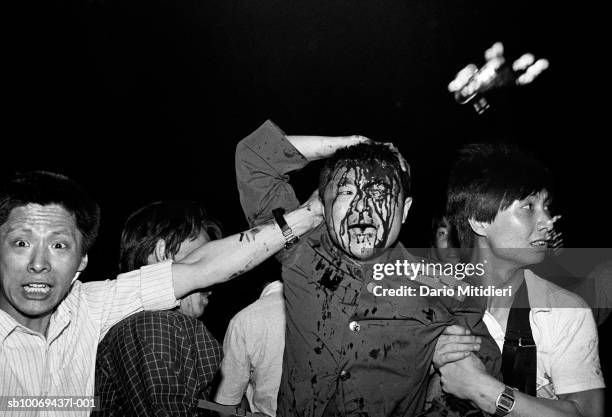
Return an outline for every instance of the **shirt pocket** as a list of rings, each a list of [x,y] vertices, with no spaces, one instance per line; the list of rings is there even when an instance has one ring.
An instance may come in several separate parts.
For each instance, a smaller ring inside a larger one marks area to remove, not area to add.
[[[433,335],[439,333],[416,320],[392,319],[372,319],[359,321],[360,328],[358,333],[353,335],[352,342],[354,344],[355,360],[363,360],[366,364],[383,363],[388,367],[402,369],[407,373],[412,369],[420,368],[423,361],[428,362],[431,358],[436,339]]]

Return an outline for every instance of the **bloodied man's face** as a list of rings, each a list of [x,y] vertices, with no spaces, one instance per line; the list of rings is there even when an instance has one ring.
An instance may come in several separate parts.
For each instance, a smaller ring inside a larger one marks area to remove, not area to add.
[[[410,197],[405,198],[396,179],[389,175],[385,169],[381,168],[368,169],[356,166],[339,166],[325,189],[324,198],[325,218],[329,234],[333,242],[351,257],[358,259],[366,259],[376,255],[375,250],[389,247],[397,240],[402,224],[406,217],[412,201]]]

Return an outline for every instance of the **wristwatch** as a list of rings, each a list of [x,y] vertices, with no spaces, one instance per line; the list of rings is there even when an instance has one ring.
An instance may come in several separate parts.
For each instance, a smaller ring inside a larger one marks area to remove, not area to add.
[[[277,208],[272,210],[272,213],[277,224],[279,226],[286,241],[285,245],[285,249],[289,249],[299,241],[299,237],[294,234],[292,230],[288,225],[284,217],[285,210],[282,208]]]
[[[514,389],[508,386],[506,386],[503,392],[499,394],[496,400],[496,409],[495,416],[505,416],[513,410],[515,404]]]

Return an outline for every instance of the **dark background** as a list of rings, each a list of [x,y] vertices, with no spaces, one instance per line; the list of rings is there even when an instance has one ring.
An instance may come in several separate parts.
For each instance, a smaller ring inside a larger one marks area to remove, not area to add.
[[[19,2],[17,7],[5,7],[4,100],[5,129],[2,141],[2,175],[17,169],[46,169],[66,173],[83,184],[102,205],[102,225],[99,241],[91,252],[86,279],[102,279],[116,273],[119,233],[126,215],[142,205],[155,200],[174,198],[200,200],[231,234],[247,227],[237,199],[233,162],[235,144],[269,117],[291,134],[361,135],[396,143],[412,166],[415,203],[401,237],[408,246],[427,246],[432,207],[444,190],[446,170],[458,145],[476,141],[520,143],[543,159],[555,171],[558,187],[555,198],[566,247],[609,247],[610,226],[606,201],[610,185],[605,84],[609,81],[597,74],[604,67],[606,49],[598,45],[607,25],[598,23],[602,11],[587,2],[354,0],[296,1],[265,0],[157,1],[92,1]],[[504,41],[509,60],[527,51],[549,59],[552,66],[530,86],[505,90],[489,98],[493,108],[481,117],[469,106],[458,106],[445,88],[456,72],[468,63],[483,64],[483,51],[496,41]],[[206,315],[206,322],[220,340],[230,316],[258,296],[261,278],[278,272],[271,264],[216,290]],[[295,177],[300,196],[306,197],[315,187],[316,165]]]

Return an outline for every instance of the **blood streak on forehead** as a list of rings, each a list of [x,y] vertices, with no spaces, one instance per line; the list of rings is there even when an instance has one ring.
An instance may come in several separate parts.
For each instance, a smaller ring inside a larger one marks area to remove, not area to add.
[[[359,188],[363,188],[378,184],[383,184],[387,186],[389,190],[395,194],[400,192],[400,188],[399,183],[392,172],[394,168],[387,163],[383,162],[374,161],[370,164],[366,164],[349,161],[342,161],[336,167],[331,183],[337,186],[352,184]]]

